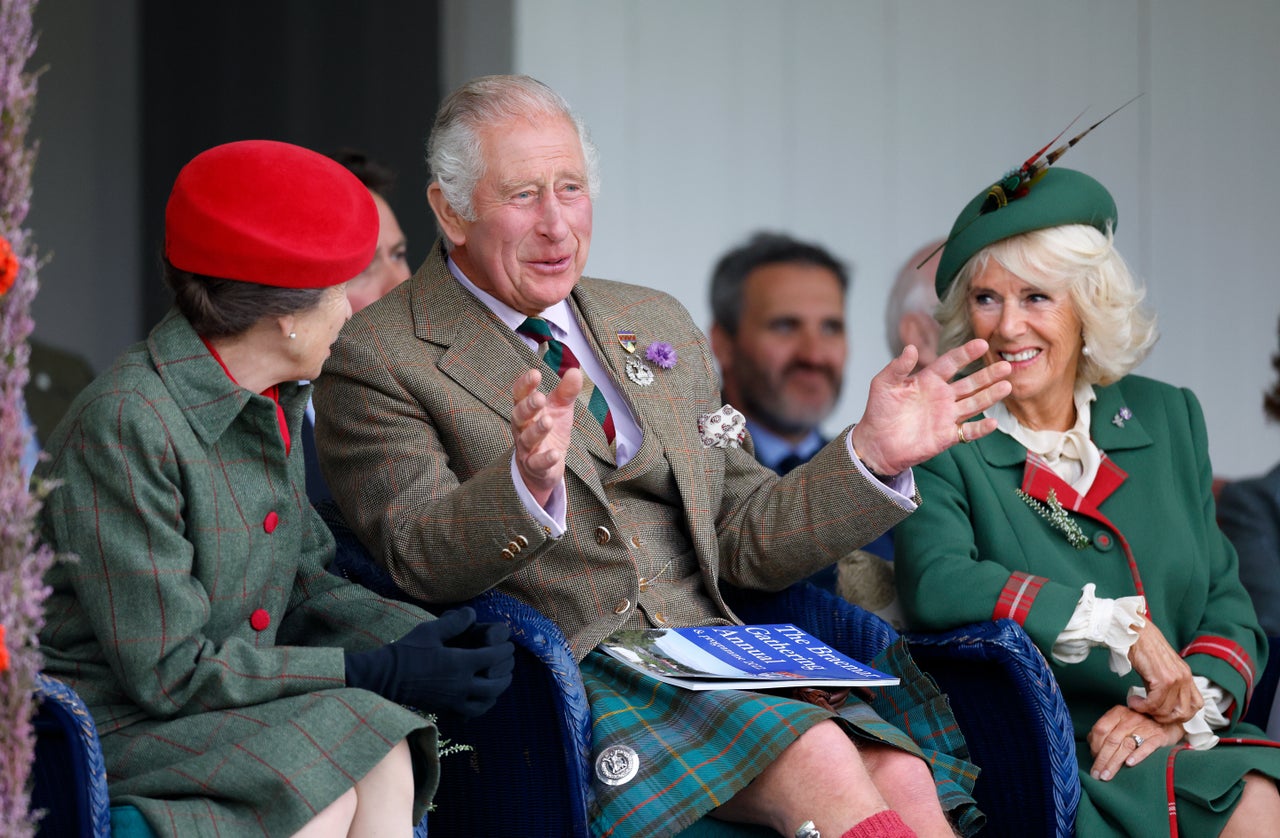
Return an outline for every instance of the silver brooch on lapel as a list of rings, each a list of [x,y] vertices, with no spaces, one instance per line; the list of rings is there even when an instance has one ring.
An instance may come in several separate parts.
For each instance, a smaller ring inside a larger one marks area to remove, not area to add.
[[[654,380],[654,372],[636,357],[629,357],[626,363],[626,375],[632,382],[640,386],[648,386],[652,384]]]
[[[1127,407],[1122,407],[1114,416],[1111,421],[1115,425],[1120,428],[1124,428],[1126,421],[1133,418],[1133,412]]]

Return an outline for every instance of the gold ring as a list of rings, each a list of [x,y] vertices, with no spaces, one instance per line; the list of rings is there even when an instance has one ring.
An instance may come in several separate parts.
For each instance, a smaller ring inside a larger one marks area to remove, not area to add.
[[[965,436],[964,429],[964,424],[962,423],[957,426],[957,430],[958,438],[959,442],[965,444],[969,443],[971,441]]]

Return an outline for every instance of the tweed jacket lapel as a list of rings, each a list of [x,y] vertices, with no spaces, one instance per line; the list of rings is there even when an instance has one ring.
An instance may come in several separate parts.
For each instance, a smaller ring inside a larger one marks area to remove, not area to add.
[[[672,413],[671,404],[683,395],[670,389],[672,377],[656,368],[653,384],[644,387],[632,382],[626,373],[626,362],[634,356],[625,351],[618,337],[619,333],[634,333],[637,338],[637,355],[643,360],[643,347],[659,339],[669,325],[658,321],[643,308],[629,309],[613,304],[607,296],[597,293],[594,284],[579,282],[571,296],[581,316],[579,321],[591,335],[600,349],[601,360],[612,375],[619,391],[631,406],[633,415],[643,434],[654,434],[669,461],[695,542],[701,544],[701,538],[709,535],[714,543],[714,533],[699,532],[702,517],[693,512],[698,499],[693,497],[694,467],[699,465],[688,452],[706,453],[695,424],[678,421]]]
[[[509,425],[513,412],[511,383],[529,368],[538,367],[544,372],[539,390],[547,394],[559,383],[559,377],[544,366],[540,358],[450,273],[443,252],[443,246],[438,244],[424,266],[424,282],[411,288],[411,305],[414,333],[419,339],[446,347],[438,363],[439,370],[486,405]],[[571,445],[566,457],[566,467],[584,481],[603,502],[607,500],[595,463],[583,445]],[[575,437],[595,438],[594,453],[608,461],[612,459],[599,424],[582,405],[575,405]]]

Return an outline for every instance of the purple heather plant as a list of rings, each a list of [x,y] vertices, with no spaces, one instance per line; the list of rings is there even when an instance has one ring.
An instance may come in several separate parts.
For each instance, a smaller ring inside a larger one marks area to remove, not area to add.
[[[28,376],[28,337],[32,329],[30,306],[37,289],[37,252],[29,230],[23,226],[30,206],[32,172],[38,148],[26,141],[36,97],[36,73],[24,71],[37,45],[32,25],[35,0],[0,0],[0,234],[10,245],[18,263],[18,276],[12,288],[0,299],[0,625],[4,626],[10,664],[0,675],[0,834],[7,836],[33,836],[35,826],[30,813],[29,780],[34,751],[33,714],[33,686],[41,664],[37,635],[43,623],[43,604],[49,592],[42,578],[54,559],[50,548],[36,543],[35,524],[43,488],[29,490],[20,463],[29,438],[22,395]]]
[[[645,358],[663,369],[671,369],[677,364],[677,352],[670,343],[659,341],[650,344],[646,350]]]

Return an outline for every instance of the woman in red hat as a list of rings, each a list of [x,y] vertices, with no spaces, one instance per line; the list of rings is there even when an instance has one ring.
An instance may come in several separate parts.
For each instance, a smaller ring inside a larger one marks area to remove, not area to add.
[[[310,387],[296,382],[316,377],[350,311],[344,284],[371,263],[378,235],[378,213],[368,190],[340,164],[304,148],[265,140],[221,145],[197,156],[179,173],[166,210],[165,279],[175,295],[175,310],[81,394],[49,439],[40,473],[58,484],[43,507],[43,536],[60,552],[79,556],[51,570],[46,624],[40,636],[48,674],[67,682],[89,706],[100,734],[112,804],[136,806],[156,834],[313,835],[408,834],[425,811],[439,779],[434,720],[407,708],[474,715],[488,708],[511,679],[512,651],[504,626],[478,624],[468,608],[434,618],[417,607],[385,599],[327,572],[334,540],[307,501],[298,431]]]

